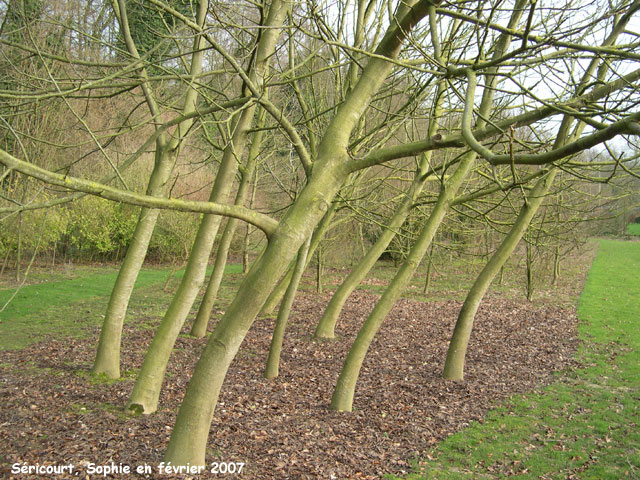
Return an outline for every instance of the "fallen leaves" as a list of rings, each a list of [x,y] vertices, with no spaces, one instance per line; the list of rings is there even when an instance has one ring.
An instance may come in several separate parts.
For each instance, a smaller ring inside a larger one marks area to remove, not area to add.
[[[530,390],[550,380],[552,371],[568,366],[577,344],[575,337],[576,317],[572,310],[489,297],[480,308],[469,347],[465,382],[445,382],[440,375],[449,338],[461,304],[453,301],[427,303],[399,300],[373,343],[362,368],[352,414],[328,411],[333,387],[349,347],[366,316],[373,307],[378,296],[360,291],[354,293],[345,307],[337,329],[338,341],[314,342],[309,338],[331,294],[299,293],[283,347],[280,377],[271,382],[261,378],[274,320],[257,320],[227,375],[212,426],[208,448],[208,461],[246,462],[243,473],[234,477],[253,479],[378,478],[381,474],[407,472],[410,468],[407,462],[450,434],[483,417],[487,410],[509,395]],[[86,462],[158,465],[168,441],[175,414],[204,341],[180,336],[171,359],[158,413],[147,417],[130,418],[119,412],[133,386],[131,379],[105,384],[92,384],[87,374],[94,354],[94,344],[81,340],[55,339],[18,351],[2,352],[0,394],[0,464],[9,465],[15,462],[64,464]],[[132,325],[126,327],[122,353],[123,371],[139,368],[153,331]]]

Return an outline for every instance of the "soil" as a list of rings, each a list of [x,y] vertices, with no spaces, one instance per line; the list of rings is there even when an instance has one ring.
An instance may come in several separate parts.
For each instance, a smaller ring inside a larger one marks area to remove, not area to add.
[[[328,410],[333,388],[346,354],[361,324],[374,305],[378,296],[365,292],[353,293],[338,324],[336,341],[311,341],[313,329],[331,295],[303,292],[298,295],[283,348],[279,378],[269,382],[262,377],[274,319],[259,319],[251,330],[227,376],[215,414],[208,445],[207,462],[245,462],[241,475],[196,475],[192,478],[299,479],[334,479],[377,478],[386,473],[402,474],[411,471],[410,463],[446,437],[475,421],[481,422],[488,410],[514,393],[531,391],[553,380],[553,372],[570,366],[577,344],[575,310],[489,296],[480,307],[469,348],[465,382],[444,381],[440,376],[449,336],[461,305],[454,301],[423,303],[406,299],[399,301],[385,322],[369,351],[359,379],[352,413],[339,413]],[[51,339],[18,351],[0,352],[0,478],[39,478],[35,475],[11,475],[11,464],[48,465],[74,464],[77,475],[60,474],[54,478],[103,478],[89,473],[89,465],[151,465],[152,475],[112,475],[116,478],[168,478],[156,473],[190,375],[205,340],[179,336],[163,388],[160,411],[150,416],[128,417],[121,410],[133,386],[133,375],[111,384],[91,382],[89,372],[99,332],[94,331],[94,340]],[[123,371],[138,371],[153,331],[142,323],[131,323],[125,328],[122,357]]]

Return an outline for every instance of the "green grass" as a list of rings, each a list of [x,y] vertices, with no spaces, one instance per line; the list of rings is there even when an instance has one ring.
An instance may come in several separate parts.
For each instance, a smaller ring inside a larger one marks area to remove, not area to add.
[[[640,308],[640,243],[602,240],[579,302],[578,314],[581,321],[579,333],[583,343],[577,356],[584,368],[566,372],[559,381],[537,394],[514,397],[501,408],[491,412],[482,423],[476,423],[445,440],[427,455],[427,459],[416,463],[416,473],[406,478],[413,480],[427,478],[447,479],[498,478],[514,474],[519,478],[563,479],[567,478],[600,479],[640,478],[640,329],[638,323]]]
[[[46,275],[41,274],[37,277],[31,278],[42,282],[23,286],[0,315],[0,350],[18,349],[41,340],[47,335],[72,336],[81,336],[86,334],[86,326],[99,325],[102,320],[108,299],[118,272],[116,267],[106,267],[99,269],[92,267],[76,267],[72,278],[68,278],[57,272],[50,276],[48,281]],[[146,268],[141,271],[134,288],[128,316],[134,315],[147,318],[161,315],[171,297],[163,292],[162,288],[171,270],[167,268]],[[10,299],[16,288],[0,290],[0,309]],[[231,264],[226,267],[226,273],[241,273],[241,265]],[[178,270],[173,276],[172,281],[182,276],[183,270]]]
[[[627,234],[635,236],[640,236],[640,223],[632,223],[627,225]]]
[[[431,282],[427,293],[423,294],[426,277],[426,265],[420,265],[401,296],[422,302],[455,300],[462,302],[487,261],[486,257],[449,255],[445,252],[434,256],[434,266],[431,272]],[[575,284],[584,277],[585,265],[591,262],[597,246],[596,241],[590,241],[585,245],[562,258],[560,276],[556,284],[552,286],[553,255],[537,258],[535,266],[535,289],[533,297],[535,302],[560,306],[574,306],[576,301]],[[505,266],[502,283],[499,274],[490,286],[489,293],[513,300],[521,300],[525,295],[525,267],[523,259],[523,252],[516,251]],[[384,292],[386,286],[394,277],[397,270],[392,261],[379,261],[358,289],[380,294]],[[327,274],[327,284],[334,289],[340,283]]]

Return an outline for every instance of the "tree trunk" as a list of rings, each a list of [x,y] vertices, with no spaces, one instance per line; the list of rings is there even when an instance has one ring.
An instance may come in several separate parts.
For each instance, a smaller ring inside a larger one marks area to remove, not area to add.
[[[164,460],[177,465],[204,465],[206,445],[215,406],[228,368],[253,321],[263,306],[272,287],[284,272],[292,257],[328,210],[333,199],[349,174],[347,148],[350,135],[374,95],[391,70],[391,64],[383,57],[396,58],[408,31],[427,13],[428,2],[421,1],[413,8],[401,6],[393,22],[376,51],[379,56],[370,58],[358,83],[338,109],[327,129],[318,149],[318,156],[307,184],[282,220],[260,259],[256,261],[242,283],[234,300],[210,337],[197,364],[178,414]]]
[[[426,152],[422,157],[419,167],[405,198],[397,209],[387,226],[374,244],[350,273],[333,295],[314,331],[314,338],[330,339],[335,338],[335,327],[345,303],[351,294],[359,285],[384,252],[408,216],[415,201],[421,192],[427,179],[426,173],[432,156],[432,152]],[[437,120],[441,114],[442,103],[444,99],[445,84],[441,82],[438,86],[435,97],[433,111],[434,117],[429,126],[427,134],[431,136],[436,133]]]
[[[484,260],[488,260],[490,256],[490,249],[491,251],[490,244],[490,234],[488,229],[490,225],[487,225],[487,229],[485,232],[485,251],[483,256]]]
[[[423,290],[423,294],[427,294],[430,286],[431,280],[431,274],[433,259],[433,254],[434,246],[435,242],[432,241],[428,257],[427,259],[426,274],[425,282]]]
[[[203,217],[180,285],[151,343],[127,406],[129,410],[146,414],[156,411],[161,387],[169,358],[176,340],[203,282],[209,257],[222,217],[208,214]],[[252,104],[243,110],[235,123],[233,136],[230,143],[225,149],[209,200],[216,203],[226,203],[237,170],[238,158],[241,158],[246,147],[248,132],[253,122],[256,104]],[[287,9],[284,3],[276,0],[271,5],[266,24],[269,28],[264,30],[257,45],[255,65],[250,74],[251,80],[261,87],[269,60],[274,52]]]
[[[213,270],[201,302],[195,319],[193,323],[189,334],[197,338],[203,338],[206,334],[209,320],[225,270],[230,246],[234,236],[237,224],[237,219],[229,218],[226,224],[216,255]]]
[[[112,291],[100,336],[98,349],[92,370],[93,374],[104,374],[113,378],[119,378],[120,349],[122,329],[132,290],[147,252],[149,243],[159,214],[158,210],[142,208],[130,245]],[[156,154],[154,166],[147,188],[147,195],[161,196],[175,164],[183,138],[192,125],[193,120],[186,120],[178,125],[174,133],[174,138],[169,142],[163,134],[156,142]],[[193,42],[193,53],[189,72],[192,77],[197,77],[202,70],[204,38],[197,35]],[[123,32],[128,49],[134,57],[140,58],[131,38],[125,12],[118,10],[117,16],[122,23]],[[192,113],[195,109],[198,94],[194,88],[188,88],[185,98],[183,109],[184,114]],[[197,7],[197,24],[204,25],[208,4],[206,0],[200,0]],[[157,106],[147,84],[143,82],[142,87],[152,113],[156,112]],[[146,72],[142,71],[141,77],[146,80]]]
[[[182,268],[183,264],[178,263],[174,263],[174,264],[167,277],[164,283],[162,288],[163,292],[167,293],[169,290],[169,285],[171,280],[177,271],[181,268]]]
[[[239,221],[234,218],[229,218],[226,224],[222,238],[219,244],[213,269],[209,282],[190,332],[192,336],[199,338],[204,337],[207,331],[207,327],[211,314],[224,273],[231,244]],[[258,130],[254,136],[240,184],[236,196],[235,205],[244,206],[248,196],[252,177],[255,169],[256,160],[262,143],[263,132],[262,128],[265,122],[265,112],[262,108],[258,114],[257,125]]]
[[[204,280],[209,257],[222,217],[208,214],[203,216],[180,284],[155,334],[144,360],[142,367],[127,405],[127,409],[137,413],[152,413],[156,410],[163,378],[172,349]],[[243,111],[236,125],[232,146],[226,148],[209,200],[213,202],[224,204],[231,189],[237,168],[236,154],[240,155],[243,149],[248,128],[249,128],[255,107],[249,107]]]
[[[252,224],[246,223],[245,235],[243,239],[243,244],[242,248],[243,252],[242,268],[243,274],[247,274],[249,270],[249,239],[252,232]],[[250,202],[250,208],[253,209],[254,207],[258,178],[257,175],[257,170],[254,170],[254,177],[252,187],[252,192]]]
[[[314,174],[307,185],[282,221],[278,231],[272,236],[264,253],[253,265],[242,283],[234,300],[210,337],[197,364],[178,414],[165,459],[175,465],[203,465],[205,460],[205,449],[215,405],[228,368],[254,319],[263,305],[273,284],[282,274],[289,263],[295,249],[300,247],[305,236],[311,235],[312,228],[325,212],[338,189],[336,183],[341,175],[331,174],[344,166],[344,157],[337,154],[333,158],[340,161],[324,168],[316,163],[314,167]]]
[[[15,267],[16,271],[15,279],[18,284],[20,281],[20,271],[22,251],[22,212],[18,213],[17,238],[17,246]]]
[[[14,239],[14,237],[12,237],[7,248],[7,252],[6,252],[2,267],[0,270],[0,276],[4,273],[5,269],[9,262],[9,258],[11,250],[12,250]]]
[[[552,285],[556,285],[560,275],[560,258],[559,247],[556,246],[554,253],[554,264],[552,281]]]
[[[351,411],[356,384],[363,361],[370,344],[386,316],[402,293],[429,246],[451,203],[455,194],[470,171],[476,157],[475,152],[471,151],[463,155],[454,173],[443,185],[434,208],[421,231],[407,258],[387,288],[360,330],[346,358],[335,388],[330,408],[339,411]],[[476,126],[483,127],[493,105],[494,87],[498,80],[495,76],[487,76],[487,86],[484,90]],[[493,53],[493,58],[499,58],[509,47],[511,36],[505,32],[499,38]],[[525,0],[519,0],[514,8],[509,23],[510,28],[515,28],[521,16]],[[495,67],[487,69],[488,74],[496,72]],[[465,105],[466,114],[470,105]]]
[[[361,250],[361,254],[363,257],[366,253],[365,243],[364,240],[364,234],[362,222],[358,222],[358,234],[360,245]]]
[[[339,411],[351,411],[356,384],[361,367],[369,347],[386,316],[403,292],[430,245],[437,230],[441,223],[456,192],[471,169],[475,159],[475,153],[467,153],[450,179],[442,188],[436,204],[409,253],[407,257],[360,330],[348,354],[335,387],[330,408]]]
[[[374,244],[338,288],[332,297],[316,327],[314,334],[314,338],[331,339],[335,337],[335,326],[346,301],[351,294],[360,284],[385,250],[409,214],[414,199],[414,195],[409,194],[402,203],[393,216],[388,226],[381,234]],[[421,188],[416,176],[412,186],[412,191],[418,193]]]
[[[242,266],[242,270],[243,274],[247,273],[249,269],[249,253],[248,249],[249,243],[249,236],[251,232],[249,224],[246,225],[245,235],[243,239],[243,245]]]
[[[271,315],[283,297],[292,278],[294,265],[292,263],[287,270],[285,275],[280,280],[267,299],[259,315]],[[338,206],[335,202],[327,212],[320,223],[318,227],[313,234],[307,260],[311,258],[316,250],[329,227]]]
[[[307,256],[310,245],[311,235],[305,243],[299,250],[293,275],[281,304],[279,310],[270,347],[264,375],[266,379],[272,379],[278,377],[279,369],[280,357],[285,330],[298,287],[307,263]]]
[[[552,184],[556,174],[556,169],[540,178],[525,201],[518,217],[503,241],[476,279],[465,300],[457,320],[449,346],[443,372],[443,378],[454,380],[462,380],[464,375],[464,363],[468,344],[477,310],[492,281],[501,270],[521,239]]]
[[[316,260],[317,258],[316,271],[316,293],[321,294],[323,291],[323,268],[324,270],[323,261],[323,253],[322,249],[317,249],[317,255]]]
[[[533,283],[534,279],[533,278],[534,274],[533,269],[533,251],[532,246],[529,242],[525,242],[525,246],[526,266],[525,270],[526,276],[526,297],[528,301],[532,301],[534,287]]]
[[[108,304],[100,335],[97,351],[92,370],[93,374],[104,374],[111,378],[120,378],[120,353],[122,329],[132,291],[140,270],[143,264],[159,213],[156,209],[142,208],[129,246],[112,291]],[[148,195],[158,196],[162,194],[165,185],[173,169],[176,157],[175,152],[166,152],[161,146],[157,149],[155,166],[150,178],[147,190]]]

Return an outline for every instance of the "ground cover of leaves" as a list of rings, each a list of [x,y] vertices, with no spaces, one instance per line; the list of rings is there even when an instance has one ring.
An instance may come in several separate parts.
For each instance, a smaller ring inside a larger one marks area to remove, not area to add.
[[[355,291],[345,308],[338,324],[336,341],[312,342],[313,329],[331,295],[306,292],[298,294],[283,349],[279,379],[268,381],[262,377],[274,319],[257,319],[228,373],[216,411],[209,440],[207,462],[246,462],[242,474],[224,476],[250,479],[379,478],[382,474],[409,472],[411,461],[440,440],[474,421],[481,421],[487,410],[510,395],[535,389],[553,380],[552,372],[572,365],[577,342],[575,310],[489,296],[479,309],[467,359],[465,382],[449,382],[440,378],[448,341],[461,304],[453,301],[423,303],[406,299],[397,302],[372,345],[360,375],[352,414],[332,412],[327,409],[341,365],[362,321],[375,305],[376,294]],[[95,350],[96,330],[93,342],[79,339],[51,339],[18,351],[0,352],[0,477],[11,478],[10,466],[18,461],[30,464],[74,464],[81,474],[70,478],[86,478],[87,464],[149,464],[156,470],[168,441],[176,413],[204,340],[180,336],[164,383],[159,411],[152,416],[126,417],[121,410],[133,386],[133,374],[112,384],[91,382],[88,373]],[[134,321],[124,329],[122,371],[137,372],[154,330]],[[155,472],[145,478],[168,478]],[[138,478],[134,475],[113,478]]]

